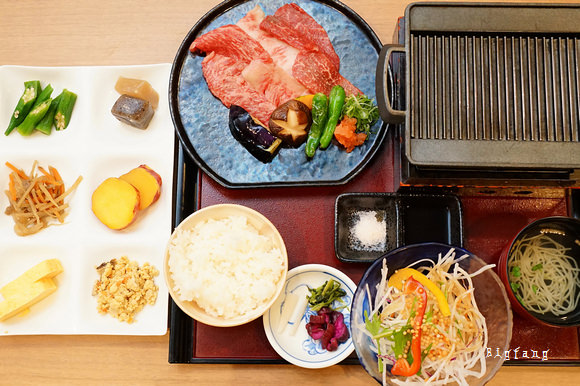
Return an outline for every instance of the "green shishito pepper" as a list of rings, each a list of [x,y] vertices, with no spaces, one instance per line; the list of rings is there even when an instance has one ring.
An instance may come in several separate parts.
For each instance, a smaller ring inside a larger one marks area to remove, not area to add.
[[[16,127],[17,130],[21,135],[26,136],[30,135],[33,131],[37,124],[44,116],[48,110],[53,99],[49,98],[42,102],[36,107],[31,110],[24,120],[20,125]]]
[[[328,118],[328,99],[326,95],[322,93],[316,93],[312,100],[312,124],[309,132],[305,149],[305,152],[308,157],[312,158],[320,144],[320,139]]]
[[[20,99],[15,108],[10,120],[9,125],[4,134],[8,135],[18,126],[24,121],[29,112],[32,108],[36,100],[40,90],[40,81],[35,80],[33,81],[28,81],[24,82],[25,89]]]
[[[346,98],[345,92],[342,86],[337,85],[332,88],[329,96],[328,119],[320,139],[320,147],[324,149],[329,146],[333,136],[337,123],[341,116],[343,106]]]
[[[64,89],[61,94],[61,98],[56,110],[56,113],[54,117],[54,123],[56,130],[64,130],[68,125],[70,121],[73,108],[77,98],[76,94],[66,89]]]

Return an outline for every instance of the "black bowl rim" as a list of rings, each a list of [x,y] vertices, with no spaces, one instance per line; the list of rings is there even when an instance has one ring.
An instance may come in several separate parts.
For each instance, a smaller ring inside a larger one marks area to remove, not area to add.
[[[580,219],[566,216],[550,216],[534,220],[521,229],[513,238],[508,245],[505,260],[505,272],[508,283],[511,283],[508,266],[513,246],[518,239],[528,231],[533,228],[547,222],[558,222],[563,221],[577,225],[580,231]],[[563,322],[554,322],[553,319],[545,319],[543,314],[538,313],[528,310],[515,295],[510,285],[505,287],[509,294],[511,294],[528,316],[534,319],[539,323],[555,327],[560,327],[564,328],[571,327],[576,327],[580,326],[580,314],[577,310],[570,313],[577,312],[576,318],[569,320],[562,320],[564,318],[569,314],[558,316],[551,314],[553,318],[561,320]]]

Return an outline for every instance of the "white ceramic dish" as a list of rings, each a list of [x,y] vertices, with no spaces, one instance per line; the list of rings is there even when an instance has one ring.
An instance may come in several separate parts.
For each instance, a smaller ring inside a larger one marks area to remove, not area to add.
[[[288,273],[286,283],[281,294],[269,310],[263,317],[264,330],[269,341],[273,348],[282,358],[295,365],[306,368],[322,368],[331,366],[340,362],[346,358],[353,352],[354,348],[351,338],[339,345],[337,350],[330,352],[322,348],[320,342],[312,339],[308,334],[305,327],[311,315],[316,313],[307,307],[300,317],[298,324],[295,328],[294,333],[292,323],[288,323],[285,327],[281,325],[284,311],[284,303],[288,295],[302,293],[309,287],[316,288],[322,285],[327,280],[332,279],[341,283],[342,288],[346,291],[346,295],[343,299],[349,306],[341,310],[344,316],[344,321],[350,331],[350,305],[357,286],[350,278],[340,271],[332,267],[319,264],[307,264],[293,268]],[[335,302],[335,307],[340,303]]]
[[[58,291],[31,308],[29,313],[0,322],[0,335],[63,334],[152,335],[164,335],[167,330],[168,293],[162,275],[165,245],[171,233],[174,144],[174,132],[168,109],[167,94],[170,64],[159,65],[95,67],[38,67],[0,66],[0,191],[0,230],[2,237],[0,244],[0,287],[12,280],[40,261],[51,258],[59,258],[65,271],[56,277]],[[70,186],[79,175],[84,178],[69,200],[70,210],[65,224],[47,228],[34,235],[18,237],[13,230],[13,219],[3,213],[9,202],[4,192],[8,186],[9,169],[5,165],[6,160],[28,172],[35,159],[43,166],[52,165],[60,171],[66,186]],[[98,276],[95,267],[104,262],[124,255],[142,264],[149,261],[160,273],[155,281],[159,288],[158,298],[154,306],[148,305],[137,315],[135,323],[129,324],[97,312],[95,298],[91,295],[92,287]],[[102,224],[91,211],[91,194],[101,181],[109,177],[118,177],[141,164],[147,164],[163,178],[161,198],[144,212],[136,222],[123,231],[113,231]],[[50,136],[37,132],[26,138],[14,131],[8,136],[3,135],[15,106],[23,91],[23,83],[28,80],[40,80],[43,87],[50,83],[54,89],[53,96],[57,96],[64,87],[78,94],[69,127],[62,131],[53,131]],[[113,89],[116,81],[120,75],[148,80],[160,96],[160,103],[148,128],[140,130],[119,122],[110,111],[119,94]]]

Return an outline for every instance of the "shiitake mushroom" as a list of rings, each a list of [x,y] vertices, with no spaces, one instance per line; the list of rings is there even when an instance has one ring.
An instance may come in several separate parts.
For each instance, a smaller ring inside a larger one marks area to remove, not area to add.
[[[307,105],[297,100],[292,99],[279,106],[271,115],[268,126],[270,131],[277,137],[281,139],[286,145],[293,147],[297,147],[306,141],[307,137],[312,121],[311,112]]]

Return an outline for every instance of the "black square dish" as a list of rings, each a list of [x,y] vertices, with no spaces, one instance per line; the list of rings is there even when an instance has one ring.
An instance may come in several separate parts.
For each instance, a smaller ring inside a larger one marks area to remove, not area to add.
[[[347,193],[337,197],[335,208],[335,252],[338,259],[344,262],[371,262],[393,249],[407,245],[426,242],[437,242],[463,247],[463,235],[462,212],[459,198],[451,194],[375,193]]]
[[[335,251],[339,260],[346,262],[371,262],[390,250],[394,249],[400,244],[397,221],[396,194],[382,193],[346,193],[337,197],[335,208]]]
[[[459,198],[453,195],[411,194],[400,194],[397,200],[398,215],[402,238],[400,246],[426,242],[438,242],[455,246],[463,247],[462,214]]]

